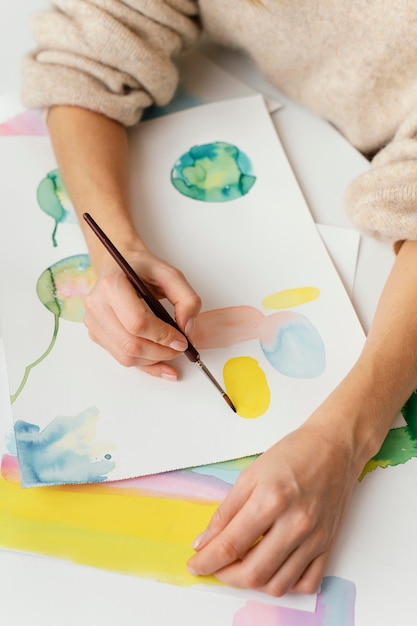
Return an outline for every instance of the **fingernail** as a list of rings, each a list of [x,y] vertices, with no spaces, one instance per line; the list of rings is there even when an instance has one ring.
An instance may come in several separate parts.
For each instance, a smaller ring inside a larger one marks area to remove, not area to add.
[[[195,550],[199,550],[197,549],[202,545],[207,533],[206,529],[205,531],[201,532],[195,539],[192,544],[192,548]]]
[[[197,576],[198,575],[196,571],[191,567],[187,565],[187,569],[189,573],[195,576]]]
[[[177,379],[177,375],[173,374],[166,373],[162,373],[160,377],[164,379],[172,381],[176,381]]]
[[[177,351],[182,352],[186,350],[188,346],[187,342],[179,340],[174,340],[170,345],[171,348]]]
[[[185,326],[185,327],[184,331],[187,336],[191,335],[194,329],[195,323],[195,318],[193,317],[188,320]]]

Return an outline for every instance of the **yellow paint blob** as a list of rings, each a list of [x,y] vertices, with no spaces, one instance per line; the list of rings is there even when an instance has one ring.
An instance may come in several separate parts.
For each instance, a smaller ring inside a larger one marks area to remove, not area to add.
[[[244,356],[231,359],[224,364],[223,373],[226,391],[233,403],[239,416],[246,418],[255,418],[261,416],[268,409],[270,402],[270,391],[265,374],[255,359],[251,357]]]
[[[0,547],[65,559],[81,564],[182,586],[189,586],[200,583],[222,585],[214,576],[196,577],[187,572],[186,563],[194,552],[191,545],[196,536],[205,528],[217,507],[216,503],[205,504],[165,498],[126,495],[123,490],[100,485],[51,487],[22,490],[19,484],[10,483],[0,478]]]
[[[303,304],[315,299],[320,295],[320,291],[317,287],[305,286],[307,287],[302,287],[283,290],[265,297],[262,301],[262,306],[267,309],[271,309],[275,310],[280,309],[289,308]]]

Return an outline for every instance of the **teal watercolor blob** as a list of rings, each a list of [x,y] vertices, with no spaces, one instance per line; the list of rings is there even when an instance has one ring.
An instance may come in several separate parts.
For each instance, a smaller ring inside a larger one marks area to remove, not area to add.
[[[171,172],[171,181],[174,187],[183,195],[196,200],[208,202],[226,202],[242,197],[248,193],[256,181],[249,158],[235,146],[229,143],[216,141],[212,143],[194,146],[187,152],[180,157],[174,165]]]
[[[38,186],[37,191],[37,200],[40,207],[44,213],[50,216],[54,220],[55,224],[52,234],[52,242],[54,247],[58,246],[56,237],[57,229],[59,224],[65,222],[77,223],[77,218],[74,209],[68,195],[59,170],[55,169],[48,173]]]
[[[17,421],[15,425],[15,432],[22,486],[26,487],[67,483],[103,482],[107,479],[107,475],[115,466],[115,462],[108,460],[112,456],[106,453],[103,458],[97,452],[98,445],[94,441],[96,426],[99,416],[97,408],[90,408],[77,415],[68,417],[60,416],[53,419],[42,431],[38,425],[21,420]]]
[[[269,363],[281,374],[294,378],[315,378],[322,374],[326,366],[326,355],[324,343],[319,333],[312,323],[304,316],[296,312],[282,311],[269,316],[263,324],[260,335],[260,346]]]

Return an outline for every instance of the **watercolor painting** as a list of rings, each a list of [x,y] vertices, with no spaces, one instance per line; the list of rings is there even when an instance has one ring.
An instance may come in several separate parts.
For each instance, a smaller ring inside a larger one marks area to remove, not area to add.
[[[267,316],[254,307],[244,306],[238,306],[203,312],[196,318],[195,331],[195,345],[200,349],[226,348],[232,345],[258,339],[263,355],[276,371],[283,375],[299,379],[320,377],[325,368],[326,358],[325,347],[319,333],[305,316],[295,312],[283,311]],[[262,363],[250,356],[243,355],[227,360],[223,368],[223,377],[226,391],[234,400],[237,414],[243,417],[258,417],[266,412],[270,404],[270,388]],[[276,309],[294,305],[300,305],[318,297],[320,292],[317,288],[301,287],[278,292],[266,297],[262,302],[265,308]],[[314,298],[309,297],[314,292]]]
[[[84,565],[192,589],[214,591],[219,588],[233,595],[236,591],[225,586],[212,576],[194,577],[186,570],[186,562],[193,551],[191,546],[193,538],[204,527],[243,469],[255,459],[249,458],[207,466],[126,480],[97,484],[72,484],[40,489],[21,489],[18,463],[14,438],[8,438],[8,452],[2,456],[0,483],[0,548],[12,549],[67,560]],[[314,609],[316,597],[288,598],[273,601],[275,605],[280,602],[285,606],[310,611]],[[268,601],[268,595],[256,594],[259,600]],[[80,431],[85,428],[84,418],[80,415]],[[86,435],[86,447],[91,437]],[[61,431],[61,423],[55,430]]]
[[[188,588],[216,588],[224,586],[211,576],[195,578],[186,571],[185,563],[191,552],[190,541],[214,511],[213,498],[223,497],[228,487],[218,478],[190,471],[124,481],[106,485],[70,485],[39,490],[21,491],[18,486],[0,479],[0,521],[2,528],[0,547],[30,552],[73,561],[81,564]],[[275,626],[284,622],[290,626],[301,624],[315,626],[354,626],[353,618],[355,591],[353,583],[334,577],[324,579],[315,611],[269,603],[267,598],[261,601],[249,601],[234,615],[233,626],[253,625],[253,618],[260,618],[263,626]]]
[[[256,456],[122,481],[22,490],[14,430],[6,437],[7,451],[2,455],[0,481],[0,548],[44,555],[90,566],[92,587],[96,567],[190,588],[198,587],[181,565],[190,553],[188,541],[204,527],[212,509],[227,493],[241,472]],[[410,626],[414,625],[416,608],[413,577],[416,498],[414,486],[416,443],[417,397],[414,393],[403,409],[404,426],[391,429],[380,451],[365,467],[359,492],[364,491],[364,511],[356,510],[350,520],[354,525],[348,546],[336,568],[338,575],[325,575],[314,612],[245,599],[227,626],[359,626],[400,624]],[[8,142],[2,158],[4,168],[2,185],[12,182],[7,204],[18,216],[15,241],[19,241],[28,259],[32,243],[24,231],[30,233],[39,253],[51,245],[51,229],[47,226],[43,232],[27,217],[28,206],[36,213],[36,188],[46,172],[53,172],[57,167],[41,144],[28,142],[24,154],[17,153],[15,159],[23,171],[34,172],[32,185],[28,181],[26,198],[21,199],[21,179],[7,173],[7,165],[16,155]],[[295,285],[318,285],[317,275],[284,281],[278,261],[275,285],[269,286],[251,300],[252,310],[247,320],[262,319],[269,308],[262,294],[280,293],[280,300],[291,294],[291,302],[271,308],[273,314],[279,309],[298,309]],[[266,358],[257,337],[251,342],[261,350],[246,355],[238,340],[231,343],[240,350],[219,363],[218,372],[230,362],[243,365],[235,381],[252,370],[260,388],[277,371]],[[13,135],[47,136],[41,117],[27,112],[0,126],[0,133],[6,141]],[[60,231],[58,257],[45,255],[31,275],[29,283],[32,288],[44,269],[63,259],[84,251],[80,238],[70,239]],[[18,360],[12,390],[17,390],[33,333],[23,333],[31,321],[32,315],[17,319],[25,349]],[[85,440],[86,455],[94,461],[106,460],[112,463],[114,457],[111,445],[95,449],[96,434]],[[0,239],[8,268],[13,263],[15,284],[24,285],[15,256],[11,255],[0,229]],[[323,326],[306,300],[302,312],[314,326],[327,347],[330,339],[322,330]],[[188,107],[210,100],[210,94],[193,94],[193,85],[179,94]],[[202,601],[201,594],[190,593],[186,603],[195,606],[196,623],[213,600]],[[22,413],[41,438],[55,414],[52,410],[46,421],[36,420],[43,426],[35,426],[28,410]],[[241,300],[214,302],[207,293],[208,309],[243,307]],[[40,301],[36,293],[33,302],[15,300],[15,317],[21,311],[33,311]],[[181,619],[179,606],[185,596],[174,602],[169,598],[173,617]],[[164,584],[159,584],[152,602],[165,602]],[[50,310],[45,309],[47,319],[43,342],[47,345],[50,335]],[[47,395],[55,381],[48,370],[45,376],[49,384],[39,391]],[[327,285],[320,284],[321,307],[326,308]],[[167,515],[177,516],[179,523],[171,526],[162,522]],[[21,593],[34,590],[33,581],[26,587],[22,571]],[[139,605],[145,600],[140,586],[133,601]],[[194,134],[192,142],[206,143],[211,138]],[[248,195],[236,202],[250,198],[262,181],[259,177]],[[236,275],[249,276],[243,262]],[[332,354],[326,354],[326,368],[333,367]],[[175,506],[182,501],[192,501],[192,508]],[[166,174],[176,158],[175,153],[167,161]],[[193,78],[197,84],[201,69],[198,64]],[[241,138],[232,136],[230,142],[239,146]],[[214,581],[206,580],[206,586],[219,589]],[[219,250],[223,241],[221,236],[214,239]],[[41,333],[43,325],[35,323],[35,333]],[[269,392],[270,402],[276,388],[273,382]],[[34,345],[34,359],[43,351]],[[194,514],[196,518],[195,528],[188,528]],[[348,334],[348,325],[342,320],[340,326]],[[274,244],[272,240],[263,241],[266,249]],[[397,494],[405,502],[395,506]],[[65,321],[60,327],[65,342]],[[184,141],[183,153],[192,143]],[[393,544],[392,552],[387,547],[390,537]],[[382,525],[386,527],[386,535],[381,531],[375,540]],[[211,87],[217,88],[220,81],[216,79]],[[248,398],[249,412],[255,410]],[[68,411],[64,415],[84,415]],[[26,389],[14,406],[25,397]],[[374,493],[379,484],[379,499]],[[255,151],[244,149],[252,157]],[[395,483],[389,479],[401,475]],[[229,232],[230,223],[222,226]],[[399,508],[398,519],[392,516]],[[258,420],[241,420],[249,424]],[[293,260],[288,257],[288,270]],[[7,235],[13,232],[8,224]],[[19,203],[26,208],[21,213]],[[109,441],[100,436],[97,441]],[[81,329],[82,324],[70,325]]]
[[[178,357],[179,383],[171,386],[139,372],[125,369],[89,339],[82,321],[84,311],[82,300],[95,283],[81,230],[73,221],[73,212],[46,137],[27,138],[21,143],[5,137],[0,150],[7,150],[11,173],[5,172],[5,195],[13,208],[8,235],[0,234],[1,261],[14,264],[14,274],[1,276],[1,292],[13,295],[2,302],[2,318],[14,423],[25,422],[44,434],[61,416],[77,416],[96,406],[99,417],[96,427],[97,441],[112,441],[112,470],[105,475],[112,481],[259,454],[302,422],[348,370],[363,345],[364,335],[341,281],[328,256],[280,144],[271,129],[268,111],[259,95],[206,105],[147,121],[130,134],[133,173],[131,193],[139,229],[153,251],[182,269],[203,300],[203,311],[198,318],[196,343],[208,368],[223,382],[238,411],[233,417],[193,365]],[[174,165],[186,153],[192,161],[182,161],[181,176],[191,174],[190,187],[202,185],[205,201],[184,194],[175,187]],[[13,185],[13,164],[21,161],[30,175],[29,185]],[[9,248],[13,237],[34,261],[29,264],[20,261],[19,250]],[[228,181],[234,189],[231,201],[224,201]],[[259,119],[255,134],[252,125],[244,120]],[[201,149],[190,156],[190,145]]]
[[[199,583],[214,589],[220,584],[211,576],[197,579],[189,574],[184,565],[191,552],[191,540],[207,523],[218,504],[226,495],[242,470],[252,462],[255,457],[128,480],[88,485],[67,485],[39,490],[21,490],[14,436],[8,438],[8,453],[2,456],[0,487],[0,523],[2,527],[0,547],[27,551],[91,566],[180,586],[199,589]],[[314,612],[260,601],[249,600],[236,612],[231,626],[251,626],[256,622],[265,626],[277,626],[283,623],[289,626],[355,626],[355,583],[338,576],[325,576]],[[113,540],[117,545],[117,550],[110,550]],[[415,410],[415,398],[413,393],[412,406]]]
[[[64,185],[59,169],[54,169],[45,176],[40,183],[37,189],[37,198],[39,206],[44,213],[52,217],[55,224],[52,233],[52,241],[54,248],[58,245],[56,236],[58,225],[64,222],[73,223],[77,223],[77,218],[76,214]]]
[[[417,458],[417,390],[410,397],[403,407],[401,413],[407,425],[390,429],[379,451],[366,465],[361,475],[361,481],[367,473],[374,471],[377,467],[384,468],[403,464],[413,458]]]
[[[249,600],[235,615],[233,621],[233,626],[335,626],[355,626],[355,600],[356,592],[355,585],[350,581],[337,577],[330,576],[323,579],[320,593],[318,594],[316,610],[312,613],[285,607],[278,607]]]
[[[289,312],[267,316],[253,307],[235,307],[205,312],[196,318],[196,345],[198,349],[223,348],[258,338],[263,353],[272,366],[282,374],[299,378],[319,376],[324,369],[325,353],[323,344],[313,326],[301,315]],[[110,454],[98,463],[94,454],[85,449],[86,438],[78,436],[92,420],[91,408],[74,417],[56,417],[40,431],[40,426],[19,419],[15,424],[15,433],[21,469],[21,481],[23,487],[80,482],[99,482],[109,479],[109,473],[115,466],[114,462],[109,463]],[[11,404],[16,401],[27,383],[31,370],[42,362],[50,353],[58,338],[59,318],[81,323],[84,312],[83,300],[95,281],[88,255],[77,255],[58,262],[43,272],[37,283],[37,293],[40,301],[54,316],[54,329],[51,341],[45,352],[37,359],[26,367],[22,380],[16,392],[11,395]],[[266,375],[258,361],[251,356],[237,356],[225,362],[223,369],[223,378],[226,391],[234,400],[237,415],[244,418],[258,418],[268,410],[270,403],[270,389]],[[269,296],[265,300],[269,309],[289,305],[296,301],[299,305],[309,299],[312,288],[298,288]],[[269,351],[265,349],[267,332],[270,337]],[[94,412],[95,423],[100,419],[97,408]],[[61,442],[69,440],[72,446],[66,448]],[[303,341],[299,343],[300,328],[304,335]],[[286,341],[279,340],[285,333]],[[314,289],[315,298],[320,292]]]
[[[197,584],[220,585],[213,576],[198,580],[186,570],[186,561],[192,553],[191,545],[193,538],[206,524],[231,485],[223,480],[185,470],[172,473],[104,484],[72,485],[42,489],[21,490],[18,482],[9,482],[11,477],[17,478],[18,466],[16,457],[8,455],[3,457],[2,467],[0,517],[3,531],[0,540],[1,545],[70,560],[83,564],[187,587]],[[117,543],[117,549],[110,549],[113,541]]]
[[[234,344],[258,339],[264,355],[273,367],[282,374],[298,378],[310,378],[319,376],[325,368],[325,348],[320,336],[306,317],[294,312],[276,313],[268,317],[255,307],[241,306],[203,312],[196,320],[196,346],[200,349],[226,348]],[[79,450],[73,449],[58,467],[56,454],[51,454],[50,435],[63,428],[63,418],[58,416],[45,426],[40,435],[40,426],[21,420],[17,421],[15,427],[24,487],[72,482],[100,482],[108,478],[108,473],[116,465],[102,460],[98,474],[90,468],[92,455],[86,456],[83,442]],[[87,253],[59,260],[44,271],[37,281],[36,290],[39,300],[54,315],[54,328],[50,344],[40,357],[26,366],[23,377],[16,392],[11,395],[11,404],[15,402],[25,387],[31,370],[40,364],[50,353],[57,339],[60,319],[82,323],[84,312],[83,300],[94,284],[95,278]],[[270,403],[270,388],[264,371],[258,361],[249,356],[239,356],[228,360],[223,366],[223,378],[227,393],[234,398],[238,415],[245,418],[259,417],[268,410]],[[47,174],[37,188],[37,200],[43,211],[54,218],[55,224],[52,239],[55,248],[57,225],[74,213],[58,169]],[[303,304],[319,297],[320,291],[313,287],[301,287],[271,294],[261,301],[265,309],[278,309]],[[65,432],[67,439],[71,428],[74,442],[81,442],[74,434],[79,428],[79,416],[65,419]]]
[[[101,482],[107,479],[109,473],[114,468],[114,464],[111,460],[111,455],[108,451],[109,445],[95,442],[95,427],[99,417],[97,409],[91,408],[74,417],[56,417],[42,432],[37,425],[19,420],[14,427],[22,486],[26,487],[64,483],[78,483]]]
[[[320,375],[324,369],[325,353],[323,343],[315,330],[305,317],[295,313],[275,314],[268,317],[253,307],[235,307],[226,309],[203,312],[196,320],[196,344],[199,349],[219,348],[259,338],[263,353],[276,370],[285,375],[299,377]],[[33,363],[26,367],[25,374],[17,391],[11,397],[12,404],[17,398],[27,381],[30,370],[48,355],[57,338],[59,318],[81,322],[83,317],[83,299],[95,282],[88,255],[77,255],[58,262],[43,272],[37,283],[37,293],[40,300],[54,315],[55,323],[52,340],[44,354]],[[56,459],[44,445],[34,445],[34,440],[29,439],[29,433],[39,433],[39,426],[20,421],[16,425],[16,433],[22,472],[22,484],[26,487],[35,484],[54,484],[62,482],[102,482],[115,465],[103,460],[106,470],[100,473],[85,472],[82,445],[80,450],[73,450],[72,464],[63,460],[60,472],[55,471]],[[246,418],[260,417],[268,408],[270,403],[270,390],[265,373],[258,361],[248,356],[239,356],[227,361],[223,368],[223,378],[227,393],[236,400],[237,414]],[[408,426],[391,429],[379,453],[368,462],[361,477],[376,468],[403,463],[417,455],[417,394],[413,395],[401,411]],[[276,309],[299,305],[318,298],[320,293],[316,287],[302,287],[278,292],[264,298],[262,304],[265,309]],[[54,432],[59,418],[55,418],[43,431],[47,435]],[[267,350],[265,337],[268,332],[274,338],[272,349]],[[296,357],[294,353],[299,335],[304,335],[299,344]],[[289,339],[286,343],[279,338],[285,333]],[[34,467],[41,462],[45,473]],[[67,417],[67,434],[72,422]],[[77,431],[78,420],[71,426]],[[311,355],[306,350],[306,346],[312,350]],[[36,448],[36,462],[33,457]]]
[[[82,254],[63,259],[55,263],[46,269],[38,279],[36,286],[36,292],[40,301],[54,316],[54,326],[51,340],[45,351],[34,361],[26,366],[22,379],[17,389],[10,397],[12,404],[16,401],[26,384],[31,370],[42,362],[50,353],[55,344],[58,334],[60,318],[76,322],[82,322],[84,315],[84,298],[91,289],[95,281],[95,276],[92,270],[88,254]]]
[[[246,195],[255,183],[256,178],[253,174],[252,165],[248,157],[238,148],[226,142],[216,141],[205,145],[193,146],[176,161],[171,172],[171,181],[175,188],[184,195],[193,199],[206,202],[227,202]]]
[[[36,111],[28,110],[19,113],[10,119],[0,124],[0,136],[4,137],[15,136],[47,136],[48,134],[47,129],[43,121],[40,113]]]
[[[282,374],[299,378],[317,377],[323,372],[325,365],[325,347],[319,335],[307,318],[294,312],[278,313],[268,317],[253,307],[243,306],[203,312],[196,320],[196,344],[199,349],[225,348],[237,343],[258,339],[264,355],[274,368]],[[31,370],[45,359],[51,351],[57,339],[60,318],[76,322],[82,322],[84,311],[83,300],[94,284],[95,277],[87,254],[82,254],[60,260],[44,271],[37,281],[36,291],[40,301],[54,316],[55,323],[51,342],[42,355],[26,367],[24,375],[16,392],[11,395],[12,404],[16,401],[27,382]],[[56,459],[45,446],[30,444],[24,445],[21,437],[24,425],[26,438],[29,432],[39,434],[40,427],[20,420],[16,425],[16,434],[22,471],[22,483],[26,488],[36,484],[55,484],[65,482],[93,482],[97,474],[85,472],[83,448],[78,453],[72,450],[72,469],[68,462],[63,462],[59,472],[56,471]],[[226,392],[235,399],[238,416],[248,418],[258,417],[267,411],[270,403],[270,390],[264,370],[255,359],[249,356],[240,356],[228,360],[223,367],[223,376]],[[38,204],[45,213],[53,217],[55,224],[52,239],[55,248],[57,224],[67,221],[73,223],[75,214],[58,169],[47,174],[38,187],[37,196]],[[320,292],[315,286],[289,289],[269,295],[261,301],[265,309],[280,309],[303,304],[319,297]],[[60,417],[56,417],[44,428],[43,433],[53,433]],[[217,174],[226,172],[229,164],[228,159],[226,164],[216,163]],[[109,469],[105,473],[97,475],[97,482],[103,480]],[[67,430],[73,423],[67,417]],[[78,429],[77,419],[72,428]],[[43,472],[38,468],[42,462]],[[35,449],[37,461],[33,459]]]

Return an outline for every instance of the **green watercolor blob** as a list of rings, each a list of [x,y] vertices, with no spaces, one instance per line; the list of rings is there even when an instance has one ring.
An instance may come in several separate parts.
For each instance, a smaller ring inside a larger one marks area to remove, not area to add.
[[[413,393],[403,407],[401,412],[406,422],[409,429],[410,433],[413,438],[417,439],[417,391],[414,391]]]
[[[96,279],[91,266],[89,257],[86,253],[65,258],[46,269],[39,277],[36,288],[37,294],[40,300],[54,315],[70,321],[81,322],[84,316],[84,299],[91,289]]]
[[[411,396],[402,409],[401,412],[407,425],[405,427],[401,427],[390,429],[379,451],[366,465],[359,479],[362,480],[366,474],[372,471],[378,467],[385,468],[389,466],[396,466],[404,463],[417,456],[417,390]]]
[[[65,221],[76,221],[75,217],[75,213],[65,187],[59,170],[55,169],[47,174],[45,178],[40,183],[37,189],[37,200],[39,205],[43,212],[52,217],[55,223],[52,235],[52,242],[54,247],[58,246],[56,236],[58,225]]]
[[[208,202],[227,202],[246,195],[255,183],[256,179],[252,172],[252,167],[249,158],[235,146],[225,142],[215,142],[207,144],[195,146],[182,155],[174,165],[171,172],[171,181],[174,187],[183,195],[193,199]]]
[[[89,257],[86,253],[63,259],[44,270],[37,282],[36,289],[39,299],[42,303],[54,316],[54,327],[51,342],[45,351],[41,356],[26,367],[22,380],[16,392],[10,397],[11,403],[15,402],[26,384],[31,370],[48,356],[55,344],[57,338],[60,318],[76,322],[82,322],[85,313],[83,301],[95,282],[95,276],[91,266]]]

